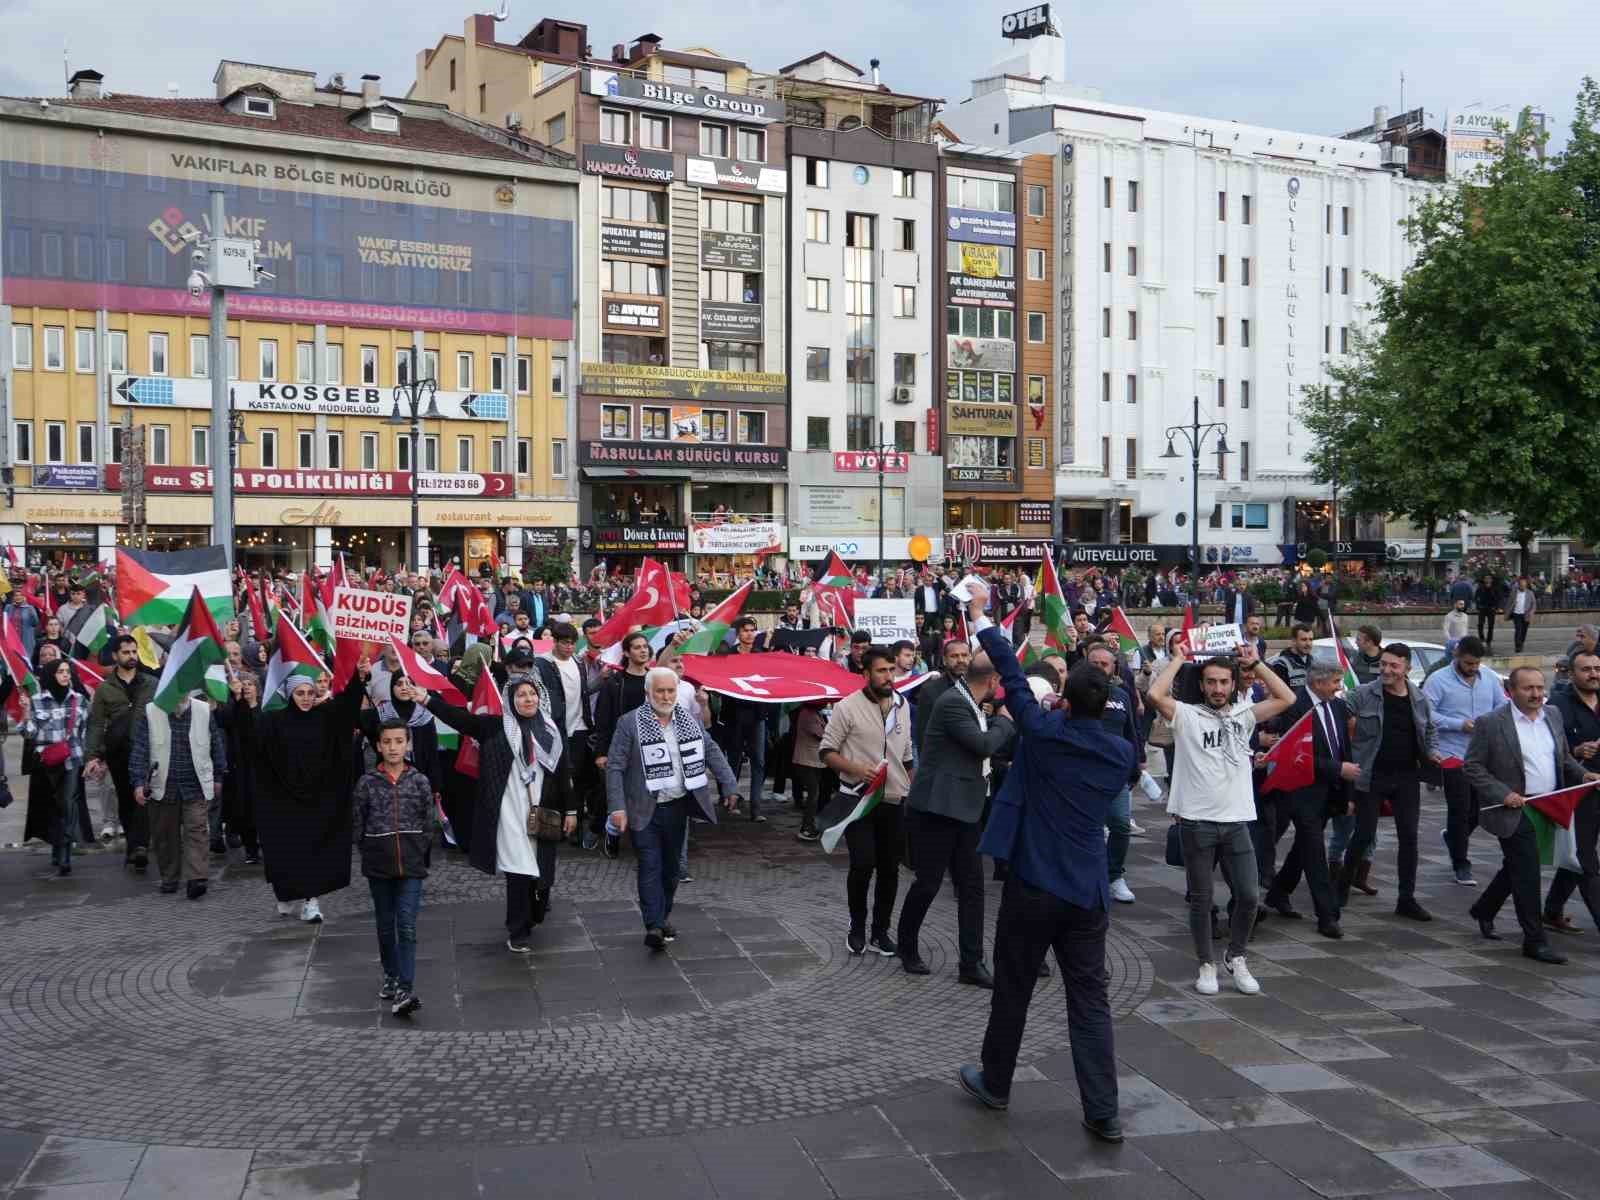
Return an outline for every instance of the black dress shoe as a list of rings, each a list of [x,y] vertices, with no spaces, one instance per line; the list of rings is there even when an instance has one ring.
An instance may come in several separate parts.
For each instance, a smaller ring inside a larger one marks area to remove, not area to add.
[[[1546,943],[1532,946],[1523,946],[1523,956],[1536,961],[1553,965],[1563,965],[1567,963],[1567,958],[1551,949]]]
[[[995,1110],[1006,1110],[1010,1102],[1008,1096],[1000,1096],[990,1091],[987,1087],[981,1067],[973,1063],[961,1067],[959,1073],[960,1082],[963,1089],[986,1106]]]
[[[930,974],[931,970],[922,958],[914,952],[909,954],[902,954],[902,963],[903,969],[907,974],[925,976]]]
[[[1120,1143],[1125,1140],[1119,1118],[1115,1116],[1089,1119],[1086,1115],[1082,1120],[1083,1127],[1100,1140],[1111,1143]]]
[[[965,967],[961,968],[958,976],[959,982],[988,990],[994,990],[994,979],[988,968],[981,962],[969,968]]]
[[[1474,917],[1482,937],[1487,940],[1503,940],[1495,930],[1493,918]]]
[[[1395,910],[1395,915],[1422,922],[1432,921],[1432,916],[1413,898],[1407,897],[1399,900]]]
[[[1295,910],[1286,896],[1278,896],[1268,895],[1265,900],[1265,907],[1284,919],[1302,919],[1302,914]]]
[[[1342,939],[1344,935],[1341,927],[1335,920],[1317,923],[1317,932],[1324,937],[1335,940]]]
[[[173,894],[177,892],[180,885],[178,881],[163,881],[160,885],[159,890],[161,894]]]
[[[187,883],[186,890],[187,899],[194,900],[199,899],[205,895],[207,891],[207,882],[202,880],[192,880]]]
[[[1045,979],[1050,978],[1052,974],[1051,969],[1047,961],[1041,961],[1038,972],[1038,978]]]

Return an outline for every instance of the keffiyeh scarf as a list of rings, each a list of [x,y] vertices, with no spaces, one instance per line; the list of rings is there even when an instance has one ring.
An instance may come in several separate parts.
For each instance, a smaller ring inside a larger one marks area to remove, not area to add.
[[[675,775],[671,754],[666,743],[666,735],[652,707],[647,703],[636,710],[641,756],[647,789],[654,794],[672,787]],[[677,743],[682,763],[684,787],[688,792],[707,786],[703,733],[697,723],[676,704],[672,714],[673,735]]]

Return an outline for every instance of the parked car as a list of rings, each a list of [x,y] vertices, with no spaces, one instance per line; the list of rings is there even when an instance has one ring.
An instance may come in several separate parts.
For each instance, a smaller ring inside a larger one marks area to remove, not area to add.
[[[1418,688],[1433,670],[1448,663],[1451,657],[1442,644],[1395,638],[1403,641],[1412,651],[1412,666],[1408,676]],[[1337,659],[1331,638],[1319,638],[1314,642],[1313,657],[1315,661],[1334,663]],[[1358,653],[1353,637],[1341,637],[1347,658],[1353,661]]]

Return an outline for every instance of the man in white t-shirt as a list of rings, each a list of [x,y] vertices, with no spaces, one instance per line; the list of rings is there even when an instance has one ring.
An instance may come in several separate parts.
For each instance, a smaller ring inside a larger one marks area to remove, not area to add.
[[[1149,688],[1148,699],[1172,726],[1174,740],[1168,811],[1178,820],[1188,881],[1190,928],[1199,964],[1196,988],[1201,994],[1214,995],[1218,989],[1212,942],[1211,916],[1215,865],[1221,858],[1234,898],[1228,950],[1222,961],[1240,992],[1251,995],[1261,990],[1245,963],[1244,950],[1258,912],[1257,871],[1248,827],[1257,812],[1250,782],[1253,758],[1249,740],[1257,724],[1279,715],[1294,703],[1294,693],[1278,674],[1261,661],[1255,644],[1241,644],[1236,655],[1208,659],[1200,665],[1201,704],[1182,703],[1172,698],[1172,685],[1185,656],[1175,653]],[[1267,687],[1268,698],[1252,705],[1248,698],[1252,679]]]

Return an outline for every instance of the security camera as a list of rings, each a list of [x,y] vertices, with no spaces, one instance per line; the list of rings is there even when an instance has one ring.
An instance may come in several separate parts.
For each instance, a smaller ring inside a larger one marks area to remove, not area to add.
[[[197,270],[191,272],[188,278],[188,288],[192,297],[199,298],[204,294],[208,282],[206,276],[201,272]]]
[[[257,266],[255,269],[257,279],[262,279],[271,281],[276,279],[275,274],[261,267]]]
[[[186,243],[195,243],[201,241],[201,235],[199,231],[191,227],[181,234],[181,240]]]
[[[191,253],[191,261],[198,266],[207,262],[207,255],[203,250],[196,248]]]

